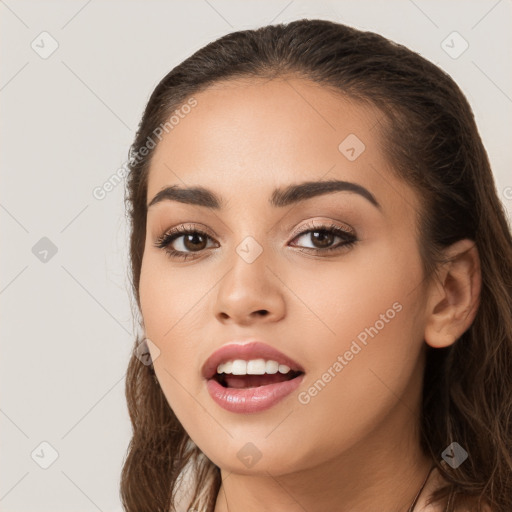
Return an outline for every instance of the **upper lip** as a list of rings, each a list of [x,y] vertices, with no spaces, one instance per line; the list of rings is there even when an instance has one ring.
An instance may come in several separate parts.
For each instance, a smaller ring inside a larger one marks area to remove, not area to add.
[[[289,366],[291,370],[304,372],[302,366],[289,357],[266,343],[259,341],[254,341],[246,343],[232,342],[221,347],[210,355],[203,365],[201,370],[202,376],[206,379],[210,379],[216,374],[218,365],[231,360],[240,359],[244,360],[259,359],[273,360],[281,364]]]

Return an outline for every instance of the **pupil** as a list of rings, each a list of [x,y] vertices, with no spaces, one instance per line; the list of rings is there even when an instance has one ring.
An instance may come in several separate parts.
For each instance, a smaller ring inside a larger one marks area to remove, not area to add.
[[[192,233],[194,234],[190,234],[186,235],[184,243],[188,250],[192,249],[190,250],[198,249],[197,244],[202,242],[198,242],[197,239],[202,237],[203,236],[197,233]],[[200,250],[203,247],[199,247]],[[203,243],[204,245],[204,240]]]
[[[325,231],[315,231],[312,233],[316,239],[317,242],[320,242],[320,246],[329,246],[332,241],[333,234]],[[317,235],[319,235],[320,240],[319,241]]]

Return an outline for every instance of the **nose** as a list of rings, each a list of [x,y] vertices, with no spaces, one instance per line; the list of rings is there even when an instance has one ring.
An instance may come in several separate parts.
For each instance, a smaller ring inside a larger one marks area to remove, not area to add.
[[[220,323],[232,323],[242,325],[249,325],[255,322],[274,322],[283,318],[285,314],[285,304],[282,281],[276,277],[277,272],[267,266],[269,262],[266,256],[268,249],[262,252],[255,260],[249,263],[236,253],[233,258],[233,266],[221,280],[218,289],[215,307],[215,314]]]

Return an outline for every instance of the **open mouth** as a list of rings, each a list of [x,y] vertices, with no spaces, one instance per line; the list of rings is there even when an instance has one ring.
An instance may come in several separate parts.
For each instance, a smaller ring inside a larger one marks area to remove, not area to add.
[[[293,359],[268,344],[258,341],[252,341],[244,344],[232,343],[223,346],[211,354],[203,364],[200,371],[202,376],[207,381],[207,387],[212,397],[220,405],[228,410],[238,412],[262,410],[273,405],[289,394],[300,385],[305,373],[305,368]]]
[[[259,342],[251,342],[243,345],[237,344],[226,345],[212,354],[203,365],[201,373],[206,382],[206,388],[210,396],[217,405],[230,412],[244,414],[262,412],[274,406],[294,392],[301,384],[304,378],[305,370],[299,363],[269,345]]]
[[[218,382],[222,386],[226,388],[232,388],[239,389],[260,387],[292,380],[303,374],[305,372],[291,370],[284,374],[280,373],[273,374],[251,375],[237,375],[222,373],[216,373],[212,378]]]

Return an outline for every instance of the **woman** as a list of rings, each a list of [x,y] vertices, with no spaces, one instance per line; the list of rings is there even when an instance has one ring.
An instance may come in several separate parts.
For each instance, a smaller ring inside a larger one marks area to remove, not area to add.
[[[417,54],[378,35],[328,21],[304,20],[232,33],[199,50],[164,77],[149,99],[132,148],[127,188],[127,205],[131,223],[131,265],[133,289],[142,318],[143,335],[136,342],[125,385],[134,434],[122,472],[121,493],[126,511],[198,510],[211,512],[246,511],[512,511],[511,446],[512,242],[504,211],[496,194],[489,162],[467,101],[451,77]],[[146,347],[153,364],[138,356]],[[188,495],[184,477],[193,482]]]

